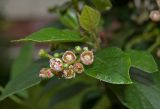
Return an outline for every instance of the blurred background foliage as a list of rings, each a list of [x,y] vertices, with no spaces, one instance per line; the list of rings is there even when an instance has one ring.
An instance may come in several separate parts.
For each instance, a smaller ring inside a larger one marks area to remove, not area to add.
[[[119,90],[116,86],[114,90],[105,86],[113,85],[111,84],[105,84],[100,81],[84,75],[83,75],[71,80],[68,80],[53,78],[49,80],[42,81],[40,84],[26,90],[19,92],[0,102],[0,109],[12,109],[13,107],[16,109],[63,109],[67,108],[70,109],[127,109],[128,106],[123,102],[126,98],[121,97],[126,93],[121,94],[122,87],[126,87],[129,89],[127,91],[132,94],[128,97],[137,95],[134,91],[134,87],[130,86],[120,86]],[[117,46],[125,50],[131,49],[144,50],[151,52],[154,56],[159,66],[160,66],[160,50],[159,46],[160,40],[159,41],[160,27],[159,22],[153,22],[149,19],[149,15],[151,11],[159,8],[154,0],[111,0],[112,6],[110,10],[105,8],[105,4],[99,4],[98,0],[81,0],[81,5],[86,4],[96,8],[102,12],[102,24],[101,31],[99,35],[102,40],[102,46],[106,47],[111,46]],[[78,29],[77,24],[78,22],[75,15],[72,14],[73,9],[70,11],[65,11],[72,5],[71,1],[66,1],[63,4],[48,8],[48,13],[49,11],[51,16],[54,11],[54,17],[48,17],[44,19],[42,16],[40,19],[36,18],[29,18],[21,20],[13,20],[7,19],[3,12],[0,10],[0,49],[1,53],[0,58],[0,91],[3,91],[4,87],[9,80],[13,78],[19,73],[25,73],[26,71],[30,72],[36,69],[39,64],[33,64],[36,59],[42,63],[46,63],[48,61],[38,59],[37,52],[40,47],[49,50],[47,46],[40,44],[33,46],[35,44],[19,44],[11,43],[10,40],[19,38],[24,36],[40,28],[45,27],[52,26],[60,28],[64,28],[69,27],[69,28]],[[155,82],[160,89],[160,72],[151,75],[149,74],[145,74],[141,71],[133,69],[131,69],[132,78],[137,80],[141,82],[150,83]],[[141,84],[138,88],[147,89],[147,87],[143,87]],[[136,105],[129,100],[131,107]],[[117,93],[117,96],[113,93],[109,90],[113,90]],[[131,99],[136,101],[139,97]],[[122,101],[123,105],[117,100],[119,99]],[[153,93],[151,89],[149,94]],[[20,45],[22,47],[19,51]],[[62,45],[61,45],[63,47],[67,47]],[[155,94],[159,92],[158,90]]]

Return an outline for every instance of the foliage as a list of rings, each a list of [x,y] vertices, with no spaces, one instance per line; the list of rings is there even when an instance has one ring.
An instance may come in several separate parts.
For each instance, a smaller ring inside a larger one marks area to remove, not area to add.
[[[64,5],[55,7],[49,10],[57,13],[62,24],[65,29],[52,27],[42,29],[22,39],[14,40],[14,42],[26,42],[43,43],[50,44],[52,48],[54,44],[58,44],[55,49],[51,49],[50,53],[43,51],[44,54],[50,58],[57,50],[61,51],[65,51],[65,46],[67,49],[73,49],[73,46],[78,43],[80,47],[87,46],[95,51],[93,64],[89,66],[85,66],[84,74],[78,76],[74,79],[68,80],[62,79],[57,79],[55,74],[53,78],[49,80],[42,80],[38,77],[38,73],[42,67],[49,67],[49,59],[40,59],[35,62],[32,62],[32,55],[33,45],[30,44],[23,46],[19,56],[15,61],[12,68],[11,79],[2,91],[0,98],[1,101],[8,97],[22,105],[23,108],[37,108],[44,109],[48,108],[52,109],[63,109],[67,107],[71,109],[99,109],[97,108],[106,109],[114,109],[115,107],[120,109],[124,108],[133,109],[159,109],[160,91],[160,87],[159,83],[160,79],[159,65],[157,65],[159,55],[155,55],[157,49],[160,44],[159,31],[157,28],[159,25],[153,23],[146,18],[139,21],[138,17],[145,17],[140,15],[131,15],[137,7],[132,7],[133,3],[132,1],[125,2],[121,1],[117,2],[118,1],[100,0],[73,0],[65,3]],[[120,16],[125,12],[128,14],[125,16]],[[27,97],[24,97],[23,93],[27,94]],[[83,8],[79,7],[83,4]],[[133,16],[132,20],[130,16]]]

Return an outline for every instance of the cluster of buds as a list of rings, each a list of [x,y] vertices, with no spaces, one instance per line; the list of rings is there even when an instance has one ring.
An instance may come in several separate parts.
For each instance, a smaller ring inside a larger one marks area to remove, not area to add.
[[[42,50],[41,49],[39,55],[44,56],[48,56],[50,59],[50,68],[47,69],[45,68],[42,69],[39,74],[39,77],[44,78],[50,78],[54,75],[59,77],[60,78],[64,77],[66,79],[70,79],[75,77],[77,73],[78,74],[82,74],[84,71],[84,65],[90,65],[92,64],[94,60],[94,56],[93,51],[88,49],[88,47],[81,48],[80,46],[76,46],[74,50],[66,51],[63,53],[55,53],[53,57]]]

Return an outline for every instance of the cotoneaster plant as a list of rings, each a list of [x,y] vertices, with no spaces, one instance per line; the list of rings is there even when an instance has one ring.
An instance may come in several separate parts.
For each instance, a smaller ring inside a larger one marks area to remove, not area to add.
[[[45,57],[50,58],[50,68],[42,68],[39,74],[39,77],[44,78],[50,78],[54,75],[60,78],[64,77],[66,79],[70,79],[75,78],[76,74],[82,74],[84,71],[84,65],[90,65],[92,64],[94,60],[94,56],[93,51],[88,50],[88,47],[84,47],[83,50],[80,46],[76,46],[74,51],[66,51],[63,53],[55,53],[53,56],[48,54],[44,50],[40,50],[39,54],[41,57]]]
[[[158,73],[158,67],[153,57],[150,53],[160,44],[157,35],[160,33],[157,29],[153,37],[156,37],[156,41],[148,49],[148,51],[133,50],[133,46],[143,41],[152,38],[150,37],[145,37],[147,33],[146,32],[141,36],[129,41],[126,45],[123,50],[119,47],[114,46],[110,46],[104,47],[102,41],[103,43],[103,37],[100,37],[100,33],[103,27],[103,21],[105,20],[103,17],[103,12],[111,9],[112,5],[109,0],[94,0],[90,2],[94,5],[87,5],[86,1],[80,0],[73,0],[67,4],[66,3],[66,7],[62,6],[49,10],[56,12],[59,16],[61,23],[67,28],[63,29],[52,27],[43,28],[22,39],[12,41],[15,42],[24,42],[45,43],[51,45],[51,51],[46,51],[42,48],[37,54],[42,58],[29,67],[29,70],[27,70],[23,73],[19,73],[15,78],[12,78],[6,86],[0,98],[2,100],[8,97],[13,97],[13,94],[19,94],[20,91],[27,89],[38,84],[45,79],[50,79],[54,77],[60,80],[63,79],[70,81],[76,78],[81,75],[85,75],[96,79],[101,82],[104,86],[105,91],[108,90],[107,94],[115,94],[120,102],[125,106],[130,109],[159,109],[159,102],[160,94],[159,96],[160,89],[153,83],[150,88],[147,83],[144,75],[149,75],[149,77],[156,76],[151,73]],[[25,50],[30,50],[33,45],[28,45],[30,46],[25,46]],[[140,82],[139,78],[143,78],[146,83]],[[149,17],[154,18],[153,13]],[[155,101],[152,97],[155,97]],[[145,108],[148,106],[150,108]],[[23,64],[27,63],[27,61]]]

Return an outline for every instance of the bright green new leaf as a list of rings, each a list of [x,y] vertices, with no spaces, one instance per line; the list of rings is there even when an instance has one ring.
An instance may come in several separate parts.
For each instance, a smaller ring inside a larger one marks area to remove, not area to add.
[[[84,7],[80,16],[79,19],[81,27],[87,31],[91,32],[95,31],[95,30],[98,25],[100,21],[100,13],[96,10],[88,6],[84,6]]]
[[[14,62],[12,66],[11,74],[11,78],[15,78],[13,77],[17,76],[17,74],[24,72],[29,66],[32,62],[33,48],[33,44],[25,44],[21,49],[19,55],[18,56]]]
[[[98,10],[103,11],[111,9],[112,5],[110,1],[111,0],[92,0],[93,4],[95,5]]]
[[[141,51],[137,51],[131,50],[127,52],[129,55],[131,59],[131,66],[135,67],[136,68],[140,69],[146,72],[150,73],[158,71],[158,68],[154,59],[152,55],[147,52]]]
[[[79,42],[83,41],[83,40],[79,32],[68,30],[62,30],[54,28],[45,28],[43,29],[42,29],[30,35],[23,39],[17,40],[15,41],[26,41],[41,42]]]
[[[85,69],[85,73],[88,75],[103,81],[115,84],[131,84],[132,82],[129,75],[129,70],[131,65],[129,56],[124,53],[123,51],[118,48],[113,48],[115,47],[104,49],[96,53],[95,59],[93,65]]]
[[[38,61],[29,67],[28,70],[24,71],[26,72],[21,73],[14,78],[10,80],[8,84],[6,86],[0,97],[0,101],[11,95],[23,90],[33,86],[39,83],[40,83],[41,79],[39,78],[38,74],[41,68],[47,66],[48,64],[49,63],[45,60],[40,60]]]
[[[75,14],[74,14],[70,11],[68,11],[64,14],[59,13],[60,20],[63,25],[72,29],[78,29],[79,28],[78,21]]]

